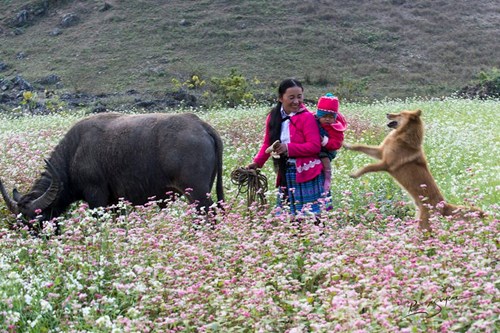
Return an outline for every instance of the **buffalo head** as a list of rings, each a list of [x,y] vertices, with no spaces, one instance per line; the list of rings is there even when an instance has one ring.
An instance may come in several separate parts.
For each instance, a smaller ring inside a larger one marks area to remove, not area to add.
[[[43,191],[41,192],[36,186],[28,193],[24,195],[21,194],[14,188],[12,197],[9,196],[0,180],[0,191],[4,199],[8,209],[14,214],[18,215],[24,220],[32,220],[37,219],[40,221],[48,220],[52,217],[51,206],[56,199],[58,195],[60,187],[60,180],[57,172],[53,165],[46,159],[46,171],[42,176],[38,183],[45,177],[51,182],[47,189],[40,187]]]

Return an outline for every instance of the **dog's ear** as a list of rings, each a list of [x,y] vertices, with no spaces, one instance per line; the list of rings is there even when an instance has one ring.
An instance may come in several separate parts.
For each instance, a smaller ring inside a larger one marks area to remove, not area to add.
[[[414,113],[415,115],[420,117],[422,113],[423,112],[419,109],[415,110]]]

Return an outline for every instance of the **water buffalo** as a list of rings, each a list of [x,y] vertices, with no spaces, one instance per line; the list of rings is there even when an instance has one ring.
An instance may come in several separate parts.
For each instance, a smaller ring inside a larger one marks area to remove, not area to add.
[[[123,198],[135,205],[145,204],[152,196],[158,199],[166,199],[169,192],[184,194],[186,189],[190,189],[186,196],[190,203],[196,202],[199,208],[207,208],[214,203],[207,194],[211,192],[214,181],[217,177],[216,185],[217,201],[224,200],[222,180],[222,159],[223,145],[220,137],[214,128],[193,114],[155,114],[129,115],[113,113],[107,113],[89,117],[78,122],[72,127],[54,149],[46,163],[46,169],[27,194],[21,195],[15,188],[10,198],[0,180],[0,190],[9,210],[31,220],[37,217],[41,222],[61,215],[71,203],[80,200],[86,201],[91,208],[108,206]]]

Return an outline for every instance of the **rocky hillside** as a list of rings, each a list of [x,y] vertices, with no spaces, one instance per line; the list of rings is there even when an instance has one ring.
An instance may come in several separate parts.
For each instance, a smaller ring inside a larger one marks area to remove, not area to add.
[[[208,83],[214,78],[225,78],[234,68],[247,80],[249,89],[264,94],[273,94],[276,82],[285,77],[293,76],[305,81],[311,100],[326,91],[333,91],[345,99],[372,99],[446,95],[464,87],[480,72],[500,67],[500,8],[497,1],[375,0],[366,1],[314,0],[289,1],[239,0],[164,1],[154,0],[139,1],[125,0],[3,0],[0,5],[0,104],[19,104],[24,83],[39,91],[47,89],[61,97],[74,98],[73,103],[90,104],[97,108],[104,98],[106,103],[169,106],[185,103],[199,103],[202,93],[194,88],[177,84],[191,80],[194,75]]]

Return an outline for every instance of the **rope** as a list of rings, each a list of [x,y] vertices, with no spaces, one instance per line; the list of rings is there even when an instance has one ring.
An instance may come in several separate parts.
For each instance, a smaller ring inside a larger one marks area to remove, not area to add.
[[[234,185],[238,185],[238,191],[237,196],[241,193],[246,193],[247,197],[247,206],[250,207],[252,203],[258,201],[261,206],[267,203],[265,193],[268,189],[268,184],[266,176],[262,174],[259,169],[255,169],[237,168],[231,174],[231,179]]]

